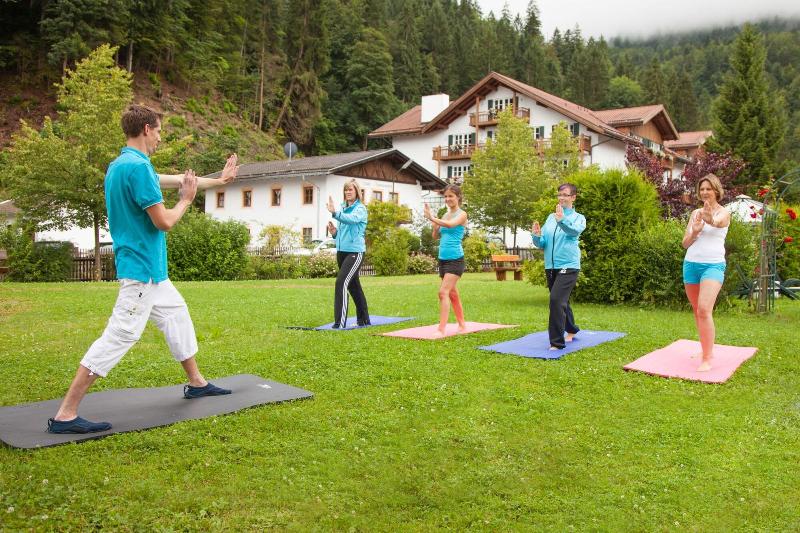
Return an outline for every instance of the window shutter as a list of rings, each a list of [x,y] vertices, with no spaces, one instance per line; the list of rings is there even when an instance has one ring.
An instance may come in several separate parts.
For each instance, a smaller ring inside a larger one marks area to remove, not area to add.
[[[493,99],[489,99],[488,101],[488,105],[487,106],[489,110],[493,109],[494,107],[494,101]]]
[[[453,144],[453,135],[448,135],[448,146],[452,146]]]
[[[470,135],[469,133],[469,144],[474,145],[475,143],[476,138],[475,137],[475,133],[471,133]]]
[[[448,166],[447,169],[447,176],[448,178],[452,178],[452,166]]]

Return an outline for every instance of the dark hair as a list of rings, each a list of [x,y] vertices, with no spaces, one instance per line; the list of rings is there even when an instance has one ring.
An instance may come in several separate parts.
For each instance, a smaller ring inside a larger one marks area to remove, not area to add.
[[[459,206],[463,201],[463,194],[460,187],[456,185],[451,184],[446,186],[442,192],[442,195],[446,194],[448,191],[451,192],[457,196],[459,202]]]
[[[570,196],[574,196],[577,195],[577,188],[574,184],[566,182],[559,185],[558,190],[559,192],[563,190],[564,189],[568,189],[569,191]]]
[[[130,105],[127,110],[123,113],[121,120],[121,124],[123,131],[128,139],[137,137],[142,134],[146,125],[156,127],[161,121],[163,115],[146,106],[140,105]]]

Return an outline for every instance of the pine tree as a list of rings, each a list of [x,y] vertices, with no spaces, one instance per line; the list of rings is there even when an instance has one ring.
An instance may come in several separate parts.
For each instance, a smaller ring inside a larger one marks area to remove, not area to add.
[[[409,0],[403,3],[401,16],[394,22],[394,37],[392,54],[394,59],[394,70],[396,82],[395,87],[395,93],[400,100],[410,104],[419,102],[422,95],[423,57],[421,53],[421,35],[418,27],[417,16],[419,9],[417,0]]]
[[[669,95],[664,75],[662,70],[661,65],[657,59],[653,58],[648,68],[643,72],[641,84],[645,92],[645,104],[667,104]]]
[[[777,167],[776,156],[783,143],[785,127],[783,121],[785,110],[782,100],[772,95],[765,73],[765,61],[766,55],[762,36],[750,25],[746,24],[734,43],[730,59],[730,68],[720,88],[720,93],[713,106],[713,127],[714,135],[707,144],[710,150],[720,153],[728,151],[741,158],[748,164],[745,172],[738,176],[734,184],[755,186],[768,180]]]
[[[667,110],[671,117],[676,127],[680,131],[694,131],[698,129],[699,123],[699,111],[696,97],[691,79],[685,70],[676,70],[671,74],[669,83],[670,93],[669,102],[667,106]]]
[[[515,63],[516,77],[521,81],[542,88],[543,84],[550,85],[550,83],[543,83],[547,77],[547,71],[546,56],[543,37],[541,33],[541,23],[538,9],[535,2],[531,0],[528,4],[526,15],[526,19],[519,38]]]

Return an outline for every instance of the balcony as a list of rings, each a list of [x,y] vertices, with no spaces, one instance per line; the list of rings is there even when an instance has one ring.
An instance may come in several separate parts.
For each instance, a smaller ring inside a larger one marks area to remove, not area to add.
[[[485,145],[482,143],[477,145],[473,144],[462,145],[440,146],[433,148],[433,155],[432,159],[438,161],[457,160],[470,159],[476,150],[481,148]]]
[[[484,111],[477,113],[477,125],[476,122],[476,113],[470,113],[469,116],[470,126],[475,127],[475,126],[482,127],[497,125],[497,117],[501,110],[493,109],[492,110]],[[530,108],[519,107],[515,110],[514,114],[517,118],[530,120]]]
[[[578,137],[579,141],[579,146],[581,154],[586,153],[591,153],[592,149],[591,142],[591,137],[586,135],[581,135]],[[544,151],[550,148],[551,144],[551,139],[539,139],[533,141],[536,149],[540,156],[544,154]]]
[[[433,160],[438,161],[459,160],[470,159],[476,150],[482,149],[485,145],[483,142],[478,144],[439,146],[433,148]],[[586,135],[580,135],[578,138],[581,157],[586,153],[591,154],[592,149],[591,142],[591,137]],[[535,149],[540,156],[544,156],[544,151],[551,147],[551,139],[546,139],[542,140],[533,140]]]

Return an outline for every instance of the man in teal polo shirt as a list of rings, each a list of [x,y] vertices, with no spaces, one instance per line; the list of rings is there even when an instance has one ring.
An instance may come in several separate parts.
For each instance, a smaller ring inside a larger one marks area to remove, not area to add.
[[[68,391],[55,417],[48,420],[48,430],[52,433],[88,433],[109,430],[112,424],[106,422],[91,422],[78,416],[78,405],[98,376],[105,376],[140,338],[148,320],[152,320],[164,334],[173,357],[181,363],[190,383],[183,388],[186,399],[231,394],[230,390],[220,388],[206,381],[199,370],[194,356],[198,350],[194,328],[185,301],[168,278],[165,234],[178,222],[192,202],[197,190],[226,184],[235,178],[238,169],[236,154],[230,156],[219,179],[197,178],[191,169],[183,175],[157,175],[149,159],[160,142],[161,115],[146,107],[133,104],[122,116],[122,127],[127,139],[127,145],[109,166],[105,179],[105,195],[110,232],[114,243],[115,260],[120,289],[114,309],[102,336],[95,341],[84,356]],[[161,188],[179,188],[179,201],[172,209],[165,208]]]

